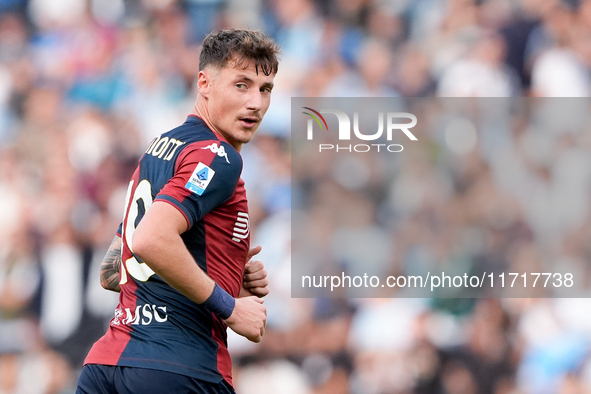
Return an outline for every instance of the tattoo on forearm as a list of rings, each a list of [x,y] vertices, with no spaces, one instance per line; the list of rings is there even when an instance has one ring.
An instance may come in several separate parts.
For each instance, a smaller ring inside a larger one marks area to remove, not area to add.
[[[102,287],[106,289],[118,292],[120,291],[120,287],[119,283],[120,277],[121,255],[121,237],[116,236],[113,240],[103,260],[101,265],[100,278]]]

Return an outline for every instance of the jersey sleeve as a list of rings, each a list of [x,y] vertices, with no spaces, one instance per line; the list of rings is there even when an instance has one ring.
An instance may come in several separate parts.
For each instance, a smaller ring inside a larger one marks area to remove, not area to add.
[[[218,141],[200,141],[187,146],[179,155],[176,164],[174,175],[156,196],[155,201],[165,201],[176,207],[185,217],[190,228],[199,221],[210,211],[220,205],[232,196],[238,182],[242,168],[242,159],[238,152],[227,143]]]

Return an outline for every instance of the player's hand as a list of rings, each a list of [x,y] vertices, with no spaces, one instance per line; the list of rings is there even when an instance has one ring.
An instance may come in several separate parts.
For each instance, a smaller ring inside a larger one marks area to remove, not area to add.
[[[250,295],[254,295],[258,297],[262,297],[266,296],[269,292],[268,285],[267,273],[264,268],[264,264],[260,261],[250,261],[245,267],[245,272],[243,280],[243,288],[248,291]]]
[[[260,261],[251,261],[252,258],[262,250],[261,246],[250,249],[247,258],[247,262],[245,266],[242,288],[240,293],[240,297],[244,297],[254,295],[258,297],[263,297],[269,294],[267,274],[266,270],[264,268],[264,264]]]
[[[260,342],[265,330],[267,314],[266,312],[266,308],[263,304],[263,300],[255,296],[249,296],[251,297],[237,298],[232,315],[224,321],[233,331],[240,335],[245,337],[251,341],[256,343]]]

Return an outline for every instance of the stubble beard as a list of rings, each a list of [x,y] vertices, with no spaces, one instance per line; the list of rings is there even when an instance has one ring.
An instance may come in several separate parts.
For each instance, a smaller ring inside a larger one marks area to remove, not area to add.
[[[241,132],[239,136],[238,137],[240,138],[236,138],[236,141],[242,144],[246,144],[250,142],[254,136],[258,127],[252,131],[245,131],[247,132],[241,131]]]

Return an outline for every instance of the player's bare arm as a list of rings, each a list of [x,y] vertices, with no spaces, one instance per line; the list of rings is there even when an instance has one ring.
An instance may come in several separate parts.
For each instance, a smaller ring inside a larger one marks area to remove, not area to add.
[[[243,283],[239,297],[246,297],[254,295],[261,298],[269,294],[267,274],[264,265],[261,261],[252,261],[251,258],[258,254],[262,248],[258,246],[249,251],[245,268]],[[102,287],[110,291],[120,292],[120,287],[119,283],[120,279],[121,254],[122,242],[120,236],[116,235],[113,239],[109,248],[101,264],[100,275],[100,282]]]
[[[245,297],[255,295],[260,298],[261,298],[269,294],[267,273],[262,262],[260,261],[254,261],[251,259],[262,250],[262,246],[257,246],[256,248],[251,248],[248,254],[243,279],[242,287],[240,293],[240,297]]]
[[[104,289],[120,292],[120,287],[119,283],[120,279],[121,254],[122,242],[120,236],[116,235],[113,239],[109,248],[102,261],[100,271],[100,279],[101,285]]]
[[[197,264],[183,242],[181,235],[187,230],[188,226],[184,217],[174,206],[162,201],[155,201],[146,213],[133,234],[131,249],[139,257],[157,274],[171,286],[196,303],[201,304],[207,301],[214,291],[215,283]],[[264,333],[266,318],[266,308],[262,305],[263,301],[255,296],[236,299],[233,311],[225,321],[232,330],[254,342],[259,342]]]

